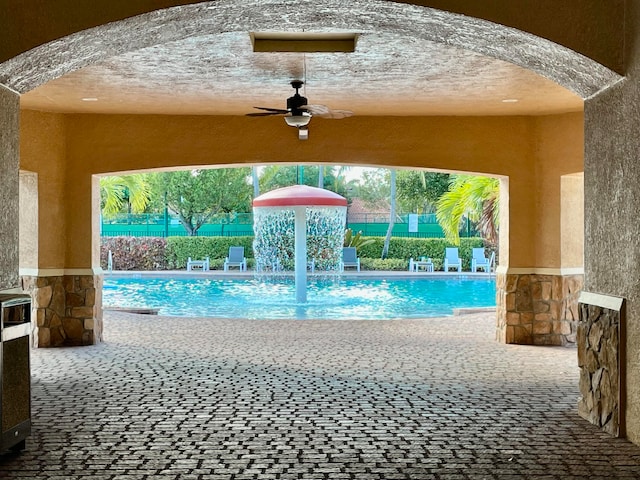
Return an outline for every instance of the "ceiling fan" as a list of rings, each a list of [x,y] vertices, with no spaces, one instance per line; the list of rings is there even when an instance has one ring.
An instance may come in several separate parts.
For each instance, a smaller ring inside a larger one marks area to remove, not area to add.
[[[295,94],[287,99],[287,108],[283,109],[264,107],[253,107],[263,111],[246,114],[248,116],[255,117],[277,115],[284,115],[287,125],[298,128],[299,132],[299,139],[308,139],[308,125],[313,115],[322,118],[340,119],[352,116],[353,112],[346,110],[333,110],[324,105],[318,105],[308,104],[307,98],[299,94],[299,90],[305,82],[298,80],[292,80],[291,85],[295,90]]]

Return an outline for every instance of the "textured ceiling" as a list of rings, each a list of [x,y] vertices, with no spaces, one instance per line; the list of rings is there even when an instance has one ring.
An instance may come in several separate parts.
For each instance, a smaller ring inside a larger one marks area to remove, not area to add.
[[[294,92],[288,83],[295,78],[306,79],[304,94],[312,104],[324,104],[331,108],[351,110],[358,116],[393,115],[518,115],[549,114],[582,110],[583,102],[579,96],[530,70],[468,50],[394,33],[366,33],[361,35],[354,53],[253,53],[249,31],[192,36],[116,55],[46,83],[24,94],[22,100],[22,108],[60,112],[225,115],[241,115],[252,111],[253,106],[285,108],[286,98]]]

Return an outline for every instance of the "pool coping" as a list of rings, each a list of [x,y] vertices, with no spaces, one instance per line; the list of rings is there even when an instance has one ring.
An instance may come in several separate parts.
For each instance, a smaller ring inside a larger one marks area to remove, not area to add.
[[[378,279],[397,278],[408,279],[431,278],[495,278],[495,273],[475,272],[423,272],[395,271],[346,271],[344,272],[335,274],[317,273],[307,273],[307,277],[338,276],[342,278],[365,278]],[[244,272],[215,270],[201,271],[171,270],[137,271],[119,270],[115,270],[111,272],[103,271],[104,277],[141,277],[145,276],[152,277],[176,276],[194,278],[218,278],[239,279],[254,278],[258,273],[254,271],[248,271]],[[280,276],[293,277],[295,272],[286,272],[277,274]]]
[[[453,308],[453,316],[459,316],[471,314],[485,313],[489,313],[496,312],[497,307],[470,307],[466,308]]]
[[[128,307],[108,306],[104,306],[103,309],[105,311],[114,311],[119,312],[140,314],[153,315],[158,315],[161,309],[160,307]]]

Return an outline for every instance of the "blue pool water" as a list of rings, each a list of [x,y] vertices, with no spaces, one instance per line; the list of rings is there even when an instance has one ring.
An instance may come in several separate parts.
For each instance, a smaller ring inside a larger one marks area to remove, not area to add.
[[[296,304],[293,280],[282,278],[277,281],[263,282],[253,279],[230,279],[186,277],[161,278],[157,277],[123,277],[107,276],[104,281],[103,302],[104,306],[129,307],[151,307],[160,308],[160,315],[256,319],[359,319],[368,320],[431,317],[451,315],[454,308],[495,307],[495,279],[461,277],[401,279],[321,279],[309,278],[308,303]]]

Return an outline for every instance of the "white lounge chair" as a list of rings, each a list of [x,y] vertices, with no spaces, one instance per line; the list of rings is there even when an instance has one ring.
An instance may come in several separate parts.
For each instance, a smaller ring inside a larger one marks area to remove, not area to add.
[[[240,271],[246,271],[247,265],[246,259],[244,255],[244,247],[238,246],[234,247],[230,247],[228,255],[225,259],[223,267],[224,267],[224,271],[228,271],[230,267],[238,267]]]
[[[210,268],[210,261],[209,257],[207,257],[203,260],[192,260],[191,257],[188,257],[187,266],[187,271],[192,271],[194,268],[199,269],[203,271],[208,271]]]
[[[489,258],[485,257],[485,248],[472,248],[471,271],[476,272],[481,269],[488,273],[490,272],[491,264]]]
[[[445,272],[448,272],[450,268],[456,268],[459,274],[462,270],[462,261],[459,256],[458,249],[454,247],[450,247],[445,249],[444,269]]]
[[[355,267],[359,273],[360,271],[360,260],[357,256],[356,247],[344,247],[343,250],[342,260],[340,266],[340,270],[343,272],[345,268],[350,267]]]

